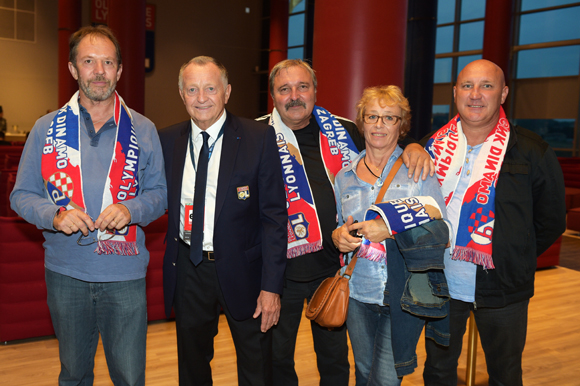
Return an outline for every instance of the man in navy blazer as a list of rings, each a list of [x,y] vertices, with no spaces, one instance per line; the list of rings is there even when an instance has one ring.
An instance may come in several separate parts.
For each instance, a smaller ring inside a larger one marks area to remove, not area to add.
[[[178,348],[179,385],[212,385],[210,362],[214,356],[213,339],[217,333],[220,307],[224,310],[236,348],[239,385],[272,385],[271,355],[271,327],[278,322],[287,248],[287,217],[285,193],[274,131],[271,127],[233,115],[224,109],[231,91],[225,67],[211,57],[195,57],[181,68],[179,78],[179,91],[191,119],[160,131],[167,178],[169,219],[164,266],[164,291],[166,312],[169,317],[173,305],[175,311]],[[195,226],[194,190],[204,191],[196,183],[197,170],[204,170],[199,155],[206,154],[209,147],[209,156],[202,230]],[[204,249],[199,259],[194,258],[197,249]],[[200,233],[201,247],[196,240],[196,232]]]

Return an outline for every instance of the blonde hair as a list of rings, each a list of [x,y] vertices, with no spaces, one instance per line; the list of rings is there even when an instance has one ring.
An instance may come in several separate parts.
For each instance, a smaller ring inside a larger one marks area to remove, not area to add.
[[[399,130],[399,140],[403,139],[406,136],[410,129],[411,111],[408,100],[404,96],[400,88],[394,85],[387,86],[377,86],[366,88],[356,106],[357,113],[356,122],[359,132],[363,134],[364,123],[363,119],[365,112],[366,106],[374,100],[378,100],[381,106],[399,106],[401,109],[401,122]]]

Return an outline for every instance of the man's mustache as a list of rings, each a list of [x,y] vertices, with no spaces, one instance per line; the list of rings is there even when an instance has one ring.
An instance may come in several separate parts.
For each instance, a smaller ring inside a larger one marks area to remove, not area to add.
[[[292,100],[285,105],[285,110],[288,111],[288,109],[292,107],[301,106],[305,108],[306,110],[306,103],[299,99],[296,100]]]
[[[110,81],[103,75],[96,75],[94,78],[90,79],[90,82],[101,82],[106,81],[104,82],[110,83]]]

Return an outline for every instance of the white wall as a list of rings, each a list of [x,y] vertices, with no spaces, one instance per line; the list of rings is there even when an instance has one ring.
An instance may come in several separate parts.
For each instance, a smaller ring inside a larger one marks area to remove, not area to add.
[[[195,56],[202,55],[213,56],[224,64],[229,71],[232,93],[227,108],[235,114],[253,118],[258,115],[258,76],[253,73],[260,60],[261,13],[262,0],[214,0],[209,2],[201,0],[146,0],[157,6],[156,21],[156,47],[155,70],[145,77],[145,113],[160,129],[189,118],[178,93],[177,80],[179,69],[183,63]],[[47,109],[53,110],[59,108],[58,104],[58,0],[37,0],[36,4],[37,10],[37,39],[35,43],[4,40],[0,39],[0,102],[9,126],[18,125],[20,130],[29,131],[37,119],[46,113]],[[90,23],[90,0],[82,0],[83,10],[82,25]],[[246,7],[250,8],[250,13],[245,12]]]
[[[156,41],[156,62],[154,72],[146,75],[146,87],[145,114],[160,128],[182,121],[189,118],[178,93],[177,81],[180,67],[191,58],[201,55],[212,56],[225,65],[228,70],[232,92],[227,108],[235,114],[252,118],[258,117],[259,107],[259,89],[258,76],[253,73],[260,60],[261,12],[262,0],[242,0],[182,1],[148,0],[149,3],[157,5]],[[250,7],[250,14],[245,13],[245,7]]]
[[[29,131],[37,119],[46,113],[47,109],[53,110],[57,108],[58,86],[57,72],[58,50],[58,0],[36,1],[37,12],[36,27],[36,43],[0,39],[0,103],[3,107],[4,115],[10,131],[13,125],[18,125],[19,130]]]

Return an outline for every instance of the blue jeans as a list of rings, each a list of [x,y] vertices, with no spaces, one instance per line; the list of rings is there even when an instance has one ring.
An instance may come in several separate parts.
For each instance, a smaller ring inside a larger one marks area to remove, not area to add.
[[[59,342],[59,352],[61,367],[59,378],[59,385],[92,385],[94,378],[94,360],[100,333],[102,338],[104,350],[111,379],[115,385],[145,385],[145,376],[147,319],[145,279],[127,281],[99,283],[81,281],[46,269],[45,274],[48,296],[47,300],[55,332]]]
[[[457,385],[457,373],[458,359],[461,353],[463,339],[470,310],[474,312],[475,320],[478,329],[481,343],[485,356],[490,386],[515,386],[522,385],[522,355],[525,344],[527,329],[527,320],[529,300],[522,301],[499,308],[479,308],[474,311],[472,304],[452,299],[450,303],[450,331],[451,335],[449,348],[435,344],[431,339],[425,339],[427,356],[423,377],[426,386]]]
[[[347,322],[347,327],[351,342],[355,363],[356,386],[379,385],[395,386],[401,384],[402,380],[397,377],[392,349],[391,334],[391,323],[389,306],[381,306],[374,304],[365,304],[350,297]]]

